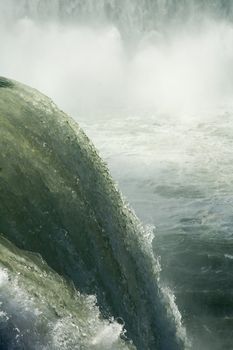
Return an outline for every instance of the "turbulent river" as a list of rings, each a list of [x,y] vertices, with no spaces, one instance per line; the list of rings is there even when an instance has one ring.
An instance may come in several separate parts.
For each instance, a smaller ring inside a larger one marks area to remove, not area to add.
[[[119,0],[49,0],[0,0],[0,75],[20,81],[38,89],[53,99],[55,103],[76,120],[96,147],[109,168],[114,180],[142,223],[141,236],[156,271],[156,281],[161,299],[161,314],[165,305],[167,315],[158,326],[162,338],[167,336],[169,340],[159,342],[158,350],[190,349],[195,350],[232,350],[233,328],[233,213],[233,151],[233,6],[231,1]],[[1,237],[0,247],[0,349],[56,349],[134,349],[135,344],[127,339],[131,337],[139,350],[157,349],[156,345],[144,345],[140,339],[140,330],[121,314],[120,302],[111,303],[107,311],[97,289],[92,287],[96,274],[88,289],[83,280],[75,277],[75,269],[68,273],[69,283],[56,273],[65,275],[42,249],[12,240],[18,246],[34,252],[30,253],[20,250]],[[141,260],[137,267],[142,275],[146,264]],[[178,341],[170,341],[174,332]],[[153,295],[148,281],[148,295]],[[131,255],[135,245],[130,244]],[[61,259],[65,259],[66,253],[62,252]],[[109,288],[107,278],[104,286]],[[31,274],[25,266],[30,266]],[[160,304],[155,300],[156,308]]]

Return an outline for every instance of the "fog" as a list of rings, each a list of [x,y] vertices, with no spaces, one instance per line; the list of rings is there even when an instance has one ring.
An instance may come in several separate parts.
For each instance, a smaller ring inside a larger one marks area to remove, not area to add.
[[[126,39],[119,29],[112,25],[93,26],[60,24],[53,22],[42,23],[26,18],[20,19],[12,23],[5,18],[1,23],[0,30],[1,52],[0,59],[1,75],[12,78],[33,86],[53,98],[59,106],[76,117],[103,116],[145,115],[149,113],[159,115],[169,115],[173,117],[185,117],[194,116],[199,118],[205,114],[210,114],[218,108],[231,104],[233,89],[232,77],[233,51],[233,26],[228,22],[221,20],[206,20],[198,27],[185,25],[176,30],[167,28],[166,33],[153,31],[144,35],[136,42],[130,43],[130,38]]]

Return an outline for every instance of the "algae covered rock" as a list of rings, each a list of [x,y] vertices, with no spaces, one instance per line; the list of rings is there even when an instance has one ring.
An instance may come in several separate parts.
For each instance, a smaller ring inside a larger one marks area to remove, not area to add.
[[[147,249],[140,224],[132,213],[124,203],[111,178],[107,169],[89,140],[75,122],[56,107],[52,101],[37,91],[16,82],[0,77],[0,230],[8,239],[19,247],[41,254],[46,263],[58,273],[71,280],[81,293],[95,294],[102,313],[105,317],[113,316],[122,318],[127,331],[127,336],[133,340],[138,349],[172,348],[174,350],[180,346],[176,336],[176,328],[172,321],[168,320],[165,307],[162,302],[157,282],[157,265],[152,253]]]

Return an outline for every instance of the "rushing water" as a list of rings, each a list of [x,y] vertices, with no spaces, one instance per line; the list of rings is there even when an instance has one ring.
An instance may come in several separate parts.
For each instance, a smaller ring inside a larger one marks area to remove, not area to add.
[[[75,291],[73,286],[68,284],[45,264],[39,255],[26,252],[23,253],[1,237],[0,250],[1,254],[0,259],[0,303],[1,307],[0,318],[0,348],[12,350],[19,349],[34,349],[43,350],[62,349],[66,350],[77,349],[110,349],[119,350],[134,349],[131,344],[126,345],[120,338],[122,331],[122,325],[112,320],[107,321],[102,319],[96,304],[95,296],[84,296]]]
[[[217,117],[208,122],[194,122],[188,125],[150,118],[143,120],[135,118],[122,121],[112,120],[110,124],[106,120],[85,124],[84,128],[93,139],[110,166],[114,177],[118,179],[120,186],[142,220],[155,225],[153,246],[156,253],[160,255],[162,268],[161,278],[175,293],[177,303],[192,339],[194,349],[231,349],[232,335],[232,293],[233,281],[231,272],[233,263],[232,250],[232,163],[232,113],[219,112]]]
[[[20,0],[0,1],[1,74],[20,80],[40,89],[55,99],[60,106],[75,117],[93,141],[108,164],[115,180],[143,223],[154,228],[153,248],[155,256],[161,256],[161,267],[160,282],[173,309],[171,317],[175,318],[179,332],[187,332],[193,350],[232,349],[233,327],[233,281],[232,272],[233,258],[232,217],[233,167],[232,150],[233,130],[232,113],[233,75],[233,6],[231,1],[227,1],[103,0],[98,1],[70,0],[64,1]],[[181,326],[181,315],[185,328]],[[107,327],[111,333],[111,325]]]

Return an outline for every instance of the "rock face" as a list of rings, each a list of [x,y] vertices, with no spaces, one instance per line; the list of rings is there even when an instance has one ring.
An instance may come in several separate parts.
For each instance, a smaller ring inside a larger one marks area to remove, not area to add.
[[[165,308],[161,303],[156,279],[155,262],[145,250],[143,243],[142,232],[135,217],[123,202],[120,194],[116,189],[106,167],[97,154],[95,149],[78,125],[55,106],[52,101],[37,91],[15,82],[0,77],[0,232],[4,232],[6,237],[20,248],[39,253],[51,268],[60,274],[72,280],[81,292],[96,294],[103,315],[121,317],[124,321],[128,337],[133,340],[138,349],[174,349],[181,348],[175,336],[176,329],[166,316]]]

